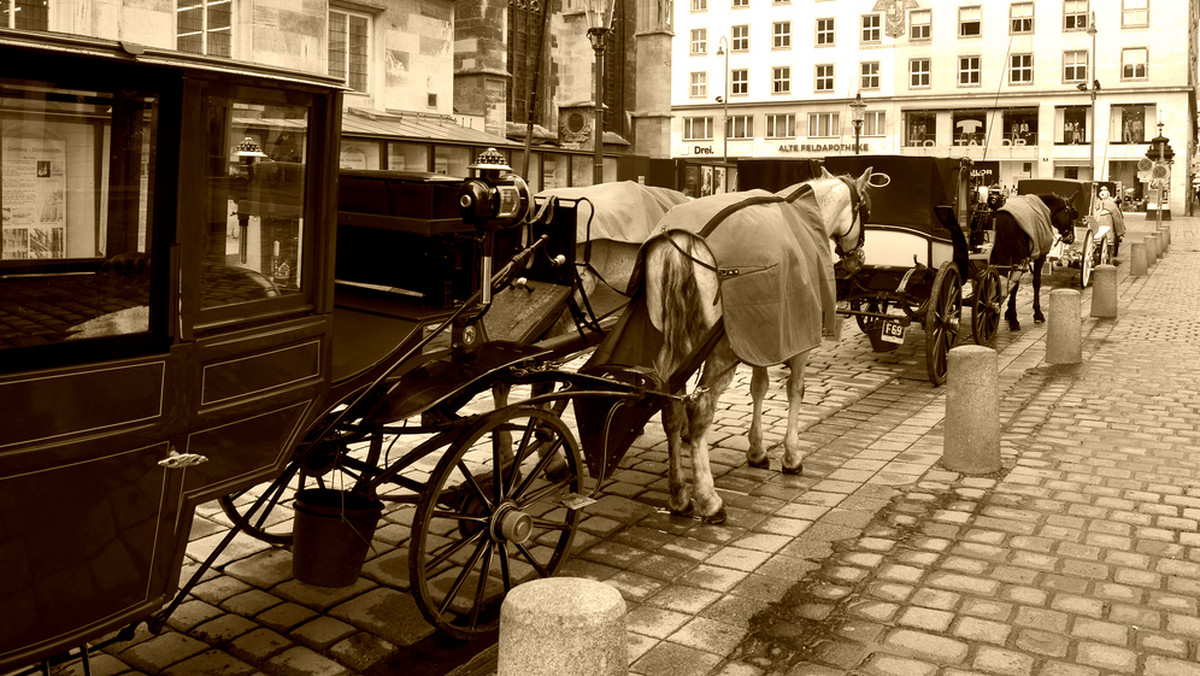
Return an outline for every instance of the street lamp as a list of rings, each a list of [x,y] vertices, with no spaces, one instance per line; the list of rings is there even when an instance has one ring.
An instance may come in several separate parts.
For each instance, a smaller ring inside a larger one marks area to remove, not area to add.
[[[603,183],[603,109],[604,79],[604,56],[608,37],[612,31],[612,20],[615,7],[615,0],[607,0],[607,8],[604,7],[605,0],[595,0],[599,5],[600,12],[593,7],[591,2],[587,8],[588,24],[587,35],[595,53],[595,81],[594,149],[593,185]]]
[[[866,104],[861,97],[861,92],[857,92],[854,100],[850,104],[853,127],[855,136],[854,151],[856,155],[860,153],[860,137],[865,115]]]
[[[728,92],[729,70],[728,65],[729,53],[727,47],[727,40],[725,36],[721,36],[719,40],[719,45],[717,56],[724,56],[723,85],[723,95],[717,98],[718,102],[722,103],[723,109],[723,141],[722,166],[726,165],[728,161],[728,150],[727,145],[729,132],[728,109]]]
[[[1091,100],[1091,119],[1089,127],[1090,137],[1090,158],[1089,163],[1092,182],[1096,181],[1100,178],[1097,174],[1095,165],[1096,127],[1096,101],[1097,93],[1100,88],[1097,71],[1096,44],[1097,30],[1095,24],[1095,13],[1091,12],[1086,33],[1092,37],[1092,47],[1090,60],[1091,78],[1090,96]]]

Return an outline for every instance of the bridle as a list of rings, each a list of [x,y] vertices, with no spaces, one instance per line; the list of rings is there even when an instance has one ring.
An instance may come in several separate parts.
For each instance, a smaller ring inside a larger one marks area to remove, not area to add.
[[[847,176],[838,176],[837,178],[844,183],[850,193],[852,216],[849,230],[845,233],[835,235],[835,253],[840,257],[851,255],[862,249],[865,243],[865,236],[866,232],[865,225],[870,219],[870,206],[859,194],[855,182]],[[842,248],[841,239],[853,232],[855,219],[859,222],[859,235],[855,246],[848,250]]]

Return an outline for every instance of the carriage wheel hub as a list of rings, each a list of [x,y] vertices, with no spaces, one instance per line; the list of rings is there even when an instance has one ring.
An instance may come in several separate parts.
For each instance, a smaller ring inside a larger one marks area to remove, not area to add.
[[[498,509],[492,523],[492,534],[498,540],[508,540],[522,545],[530,536],[533,529],[533,520],[531,516],[518,509],[515,504],[507,504]]]

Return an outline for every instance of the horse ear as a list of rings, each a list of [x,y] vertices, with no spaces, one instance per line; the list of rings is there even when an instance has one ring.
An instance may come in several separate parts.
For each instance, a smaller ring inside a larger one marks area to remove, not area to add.
[[[821,166],[821,178],[826,179],[836,178],[825,166]]]
[[[869,183],[873,170],[873,166],[870,166],[864,171],[856,181],[857,190],[861,193],[865,190]]]

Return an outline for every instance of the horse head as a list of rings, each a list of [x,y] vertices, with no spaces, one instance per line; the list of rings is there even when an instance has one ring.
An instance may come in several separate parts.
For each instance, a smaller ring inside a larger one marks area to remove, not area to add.
[[[1046,203],[1051,212],[1051,222],[1065,244],[1073,244],[1075,237],[1074,226],[1079,217],[1078,211],[1074,205],[1074,200],[1078,193],[1068,198],[1055,194],[1051,195],[1051,199]]]
[[[868,189],[873,167],[868,167],[859,177],[843,176],[835,177],[822,167],[823,174],[830,178],[836,178],[846,186],[849,198],[850,221],[843,232],[834,232],[835,252],[842,258],[861,257],[862,249],[865,242],[865,225],[870,217],[871,200]]]

